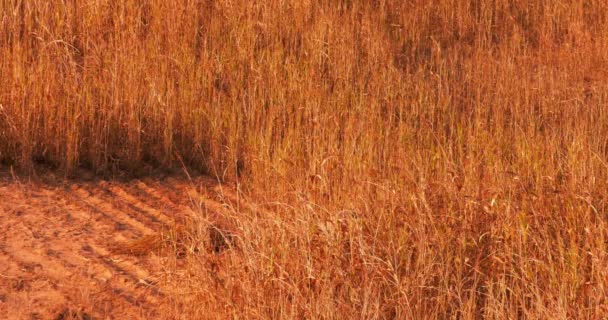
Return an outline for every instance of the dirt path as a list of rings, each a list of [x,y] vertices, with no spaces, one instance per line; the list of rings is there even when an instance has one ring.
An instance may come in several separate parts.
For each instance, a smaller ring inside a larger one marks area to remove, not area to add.
[[[120,183],[104,181],[46,183],[40,182],[26,182],[0,176],[0,268],[0,319],[7,319],[132,319],[150,319],[159,317],[159,310],[167,300],[158,282],[162,275],[163,269],[158,257],[117,254],[112,249],[117,244],[136,240],[148,235],[153,235],[182,222],[195,214],[190,196],[195,193],[192,182],[183,179],[171,178],[159,180],[148,178]],[[196,184],[200,191],[214,193],[217,189],[212,180],[199,178]],[[221,202],[208,199],[198,204],[217,211],[222,208]]]

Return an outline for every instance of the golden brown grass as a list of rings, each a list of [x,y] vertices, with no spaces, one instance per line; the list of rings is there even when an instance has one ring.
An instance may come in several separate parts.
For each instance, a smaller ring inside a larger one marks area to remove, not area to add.
[[[70,172],[81,166],[101,172],[187,165],[226,180],[237,180],[250,208],[233,207],[232,219],[238,227],[237,249],[220,254],[200,252],[188,257],[189,280],[176,283],[168,318],[388,318],[497,318],[603,318],[608,316],[607,198],[608,190],[608,6],[602,1],[449,1],[210,1],[98,1],[0,1],[0,161],[29,170],[36,161]]]

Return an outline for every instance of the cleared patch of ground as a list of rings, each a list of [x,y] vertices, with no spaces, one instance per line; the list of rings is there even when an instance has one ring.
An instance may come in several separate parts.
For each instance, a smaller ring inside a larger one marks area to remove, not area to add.
[[[161,283],[167,272],[162,259],[169,259],[158,250],[162,245],[162,234],[172,234],[199,218],[202,212],[210,213],[202,219],[214,220],[214,213],[223,210],[225,202],[221,198],[226,189],[208,178],[145,178],[119,182],[95,179],[90,177],[86,181],[66,180],[50,174],[34,180],[16,178],[4,173],[0,178],[0,270],[0,319],[152,319],[159,316],[170,304]],[[227,245],[225,235],[209,232],[212,249],[219,252]],[[190,246],[188,250],[197,250],[196,246]]]

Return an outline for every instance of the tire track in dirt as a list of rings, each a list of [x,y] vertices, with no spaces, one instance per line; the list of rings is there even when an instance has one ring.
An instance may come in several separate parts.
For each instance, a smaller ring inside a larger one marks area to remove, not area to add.
[[[144,215],[153,223],[162,225],[166,227],[176,223],[160,211],[164,211],[166,210],[154,208],[159,204],[147,204],[150,202],[144,198],[143,195],[134,193],[131,188],[127,185],[122,186],[118,185],[113,185],[107,188],[108,190],[132,210]]]
[[[95,208],[104,212],[112,212],[112,216],[116,219],[132,228],[136,229],[141,234],[152,234],[156,228],[154,224],[149,221],[145,216],[137,212],[133,212],[129,207],[124,205],[119,199],[101,187],[97,186],[87,186],[87,188],[80,187],[76,191],[79,198],[81,202],[87,204],[91,207]]]
[[[70,190],[61,192],[64,198],[74,210],[72,212],[82,215],[87,215],[91,219],[93,224],[110,225],[113,232],[120,231],[118,232],[129,233],[135,236],[141,236],[142,234],[141,228],[138,227],[139,223],[132,224],[130,217],[125,218],[122,214],[117,215],[108,213],[100,207],[102,204],[96,199],[92,198],[90,192],[79,187],[74,187]],[[103,205],[107,206],[105,203]]]
[[[76,310],[100,319],[146,319],[157,317],[168,300],[162,288],[163,267],[159,262],[163,260],[147,256],[135,256],[116,254],[112,249],[117,243],[144,238],[192,219],[197,209],[192,209],[189,197],[196,196],[192,183],[171,178],[169,182],[147,178],[125,182],[90,181],[54,182],[22,182],[7,178],[0,178],[0,227],[4,232],[0,234],[0,318],[15,319],[53,319],[68,311]],[[223,208],[221,204],[209,200],[203,205],[219,209]]]

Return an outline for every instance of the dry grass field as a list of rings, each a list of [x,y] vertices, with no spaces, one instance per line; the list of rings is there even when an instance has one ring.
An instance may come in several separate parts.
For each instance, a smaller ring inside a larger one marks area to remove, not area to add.
[[[608,6],[601,0],[413,0],[258,1],[232,0],[63,0],[0,0],[0,168],[0,312],[17,319],[408,319],[608,319]]]

